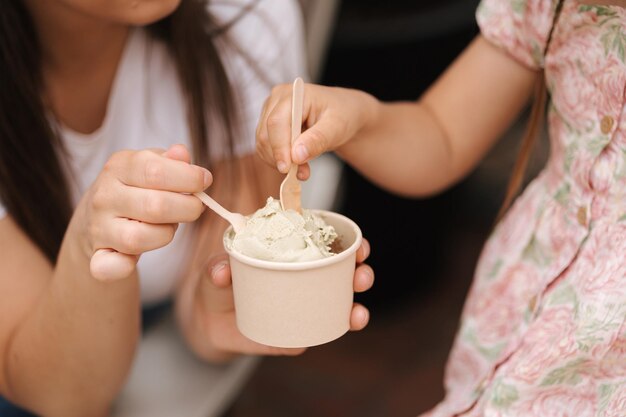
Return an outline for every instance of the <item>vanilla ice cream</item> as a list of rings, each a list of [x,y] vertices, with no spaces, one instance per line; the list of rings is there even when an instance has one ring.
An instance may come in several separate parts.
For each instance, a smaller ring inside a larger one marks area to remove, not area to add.
[[[247,256],[263,260],[281,262],[295,262],[315,260],[333,256],[330,246],[337,237],[335,230],[332,226],[326,224],[322,218],[305,209],[302,214],[292,210],[282,210],[280,202],[269,197],[266,205],[247,218],[246,227],[238,233],[232,232],[225,237],[225,244],[229,250],[235,251]]]

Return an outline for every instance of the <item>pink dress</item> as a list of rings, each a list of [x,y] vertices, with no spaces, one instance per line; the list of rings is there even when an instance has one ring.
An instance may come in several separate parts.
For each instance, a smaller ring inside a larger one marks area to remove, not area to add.
[[[543,53],[552,24],[557,0],[483,0],[477,12],[477,19],[483,36],[523,64],[534,69],[544,68],[551,97],[548,119],[552,153],[545,168],[518,199],[488,241],[481,256],[463,314],[460,328],[448,362],[445,378],[446,399],[426,415],[430,417],[448,416],[530,416],[547,417],[626,416],[626,115],[625,98],[626,76],[626,9],[616,6],[586,6],[575,0],[565,0],[545,60]]]

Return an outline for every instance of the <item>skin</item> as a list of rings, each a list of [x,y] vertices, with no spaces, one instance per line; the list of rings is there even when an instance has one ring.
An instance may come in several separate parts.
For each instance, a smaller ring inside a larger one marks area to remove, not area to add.
[[[302,350],[279,350],[249,342],[235,328],[229,268],[218,242],[225,226],[207,213],[199,200],[188,194],[206,189],[212,182],[212,175],[206,169],[190,164],[189,152],[180,144],[165,150],[122,151],[112,155],[95,181],[78,203],[63,240],[57,263],[52,265],[9,215],[0,221],[0,395],[44,417],[107,416],[111,403],[121,388],[128,373],[139,338],[140,304],[136,263],[141,253],[168,245],[179,223],[200,220],[196,253],[175,295],[177,317],[185,340],[199,356],[208,360],[224,361],[239,353],[298,355]],[[173,12],[179,0],[112,1],[66,0],[44,1],[26,0],[42,42],[45,103],[66,126],[83,133],[93,132],[102,124],[112,83],[130,26],[152,22]],[[265,196],[276,191],[282,177],[252,156],[247,156],[244,165],[255,167],[265,189],[259,190]],[[245,196],[252,186],[249,175],[243,181],[233,209],[246,213],[253,211],[262,203]],[[372,285],[374,275],[368,265],[359,265],[355,274],[355,291],[364,291]],[[364,306],[355,305],[351,317],[352,329],[357,330],[367,325],[368,313]],[[365,242],[359,252],[359,264],[367,257],[370,247]],[[225,163],[215,169],[216,174],[229,167]],[[94,262],[96,252],[105,258]]]
[[[292,162],[302,165],[299,174],[302,179],[308,176],[307,162],[324,152],[333,151],[376,184],[398,194],[413,197],[429,196],[447,188],[460,180],[474,168],[515,119],[528,101],[539,73],[520,64],[479,35],[424,94],[420,99],[414,102],[384,103],[361,91],[312,85],[305,85],[303,117],[304,130],[291,147],[289,142],[291,85],[276,86],[266,101],[257,129],[257,152],[264,160],[282,172]]]

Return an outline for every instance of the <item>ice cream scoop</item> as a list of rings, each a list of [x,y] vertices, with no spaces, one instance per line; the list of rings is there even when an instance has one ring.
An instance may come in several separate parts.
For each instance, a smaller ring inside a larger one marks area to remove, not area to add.
[[[323,219],[311,211],[305,209],[301,214],[293,210],[282,210],[280,202],[269,197],[266,205],[247,218],[245,227],[238,231],[232,231],[225,241],[229,249],[250,257],[262,260],[281,262],[298,262],[315,260],[333,256],[330,246],[337,237],[337,233],[333,227],[325,223]]]

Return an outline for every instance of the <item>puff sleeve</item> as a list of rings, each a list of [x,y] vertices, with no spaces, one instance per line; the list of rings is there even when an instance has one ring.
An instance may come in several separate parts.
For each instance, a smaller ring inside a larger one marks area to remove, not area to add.
[[[553,22],[558,0],[482,0],[477,10],[476,15],[477,22],[483,37],[493,44],[502,49],[521,64],[533,69],[542,69],[544,64],[544,54]]]

